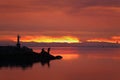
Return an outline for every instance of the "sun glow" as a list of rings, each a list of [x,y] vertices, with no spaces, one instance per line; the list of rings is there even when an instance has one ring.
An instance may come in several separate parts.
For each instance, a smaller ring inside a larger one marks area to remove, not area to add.
[[[89,39],[91,40],[87,40],[87,42],[103,42],[114,43],[118,43],[120,40],[115,39],[117,40],[113,39]]]
[[[44,36],[24,36],[26,37],[22,37],[21,40],[23,42],[37,42],[50,43],[80,43],[79,39],[75,37],[71,36],[64,36],[58,37]]]
[[[64,54],[62,55],[64,60],[68,60],[77,59],[81,56],[77,54]]]
[[[90,39],[92,40],[87,40],[87,42],[105,42],[112,43],[116,43],[116,41],[110,40],[106,40],[102,39],[104,40],[98,39]]]
[[[63,58],[63,60],[74,60],[80,58],[80,54],[74,54],[68,53],[70,54],[53,54],[57,56],[57,55],[61,55]]]

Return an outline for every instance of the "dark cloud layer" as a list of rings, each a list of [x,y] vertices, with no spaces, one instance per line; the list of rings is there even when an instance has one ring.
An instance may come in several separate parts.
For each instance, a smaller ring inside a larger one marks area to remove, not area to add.
[[[11,2],[8,0],[5,1],[5,0],[0,1],[2,2],[0,5],[0,11],[7,11],[5,12],[10,11],[8,12],[12,11],[10,12],[14,11],[18,12],[19,11],[38,11],[52,9],[62,9],[60,10],[66,9],[74,11],[76,10],[83,9],[87,7],[103,6],[106,7],[120,7],[120,0],[11,0]]]
[[[113,35],[119,35],[120,25],[119,20],[120,22],[120,0],[0,0],[0,33],[2,30],[3,34],[7,31],[9,35],[10,32],[21,33],[27,33],[36,34],[35,32],[45,35],[64,35],[68,34],[71,35],[84,36],[82,37],[100,36],[105,37]]]

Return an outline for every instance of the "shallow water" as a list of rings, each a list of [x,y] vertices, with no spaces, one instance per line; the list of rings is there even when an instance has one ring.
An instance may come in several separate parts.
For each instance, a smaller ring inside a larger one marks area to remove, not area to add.
[[[42,65],[40,64],[42,63],[36,63],[32,66],[24,69],[20,67],[1,67],[0,70],[0,80],[120,80],[120,49],[118,48],[88,48],[70,47],[52,47],[51,50],[51,54],[56,55],[62,55],[63,57],[63,59],[61,60],[56,60],[50,61],[50,65],[48,68],[48,64]],[[33,47],[34,51],[39,52],[40,52],[41,48],[42,47]],[[45,49],[47,49],[46,47]]]

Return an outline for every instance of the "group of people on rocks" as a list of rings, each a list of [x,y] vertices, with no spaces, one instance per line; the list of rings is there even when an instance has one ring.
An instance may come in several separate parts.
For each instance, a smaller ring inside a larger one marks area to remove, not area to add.
[[[51,48],[48,48],[46,52],[44,48],[42,48],[41,52],[41,56],[43,54],[50,54],[50,52]]]

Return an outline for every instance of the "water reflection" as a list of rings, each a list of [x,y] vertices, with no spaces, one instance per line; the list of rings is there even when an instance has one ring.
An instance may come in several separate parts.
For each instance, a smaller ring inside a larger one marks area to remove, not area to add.
[[[37,64],[39,63],[40,64],[44,67],[45,66],[51,67],[50,66],[50,62],[54,60],[49,60],[43,59],[38,62],[39,61],[35,62],[30,60],[31,61],[21,61],[11,60],[5,59],[7,60],[3,59],[1,60],[0,61],[0,68],[6,67],[7,68],[15,68],[13,67],[22,68],[24,70],[26,70],[28,68],[32,68],[34,64],[38,63]],[[60,55],[63,56],[63,60],[70,60],[79,59],[80,57],[80,55],[78,54],[54,54],[56,57],[56,55]],[[56,58],[56,60],[57,60],[57,59]]]
[[[116,60],[120,60],[120,49],[118,48],[89,48],[75,47],[56,47],[58,48],[54,47],[53,46],[52,54],[56,55],[60,55],[63,56],[63,60],[71,60],[83,58],[84,60],[84,58],[87,59],[109,59]],[[40,47],[38,47],[34,49],[36,52],[39,52]]]
[[[4,60],[0,61],[0,68],[6,68],[4,67],[9,68],[16,68],[14,67],[19,68],[23,68],[21,69],[26,70],[28,68],[32,68],[34,64],[38,63],[37,64],[39,63],[40,64],[43,66],[48,65],[46,66],[50,67],[50,62],[53,60],[42,60],[38,62],[26,61],[25,62],[21,61],[7,61],[5,60],[3,61]]]
[[[116,60],[120,60],[120,55],[115,54],[109,55],[111,54],[107,55],[104,54],[105,55],[101,54],[87,54],[87,58],[92,59],[107,59]]]
[[[77,54],[78,52],[81,56],[82,57],[88,59],[100,59],[103,60],[101,59],[111,60],[109,59],[114,60],[120,60],[120,49],[118,48],[76,48],[77,53],[76,51]]]
[[[57,55],[61,55],[63,58],[63,60],[70,60],[79,59],[80,58],[80,54],[73,53],[75,54],[71,53],[73,54],[69,53],[67,54],[54,54]]]
[[[120,80],[120,49],[92,49],[84,49],[78,48],[74,47],[76,48],[52,48],[54,49],[50,52],[54,55],[59,55],[63,56],[63,59],[58,61],[54,60],[55,61],[46,61],[34,63],[32,63],[32,66],[28,66],[33,68],[28,69],[28,67],[27,66],[25,70],[18,69],[15,68],[11,70],[12,69],[1,69],[0,72],[0,80],[36,80],[40,79],[45,80]],[[46,66],[50,66],[51,64],[51,67],[49,68]],[[41,65],[43,66],[45,67],[41,67]]]

